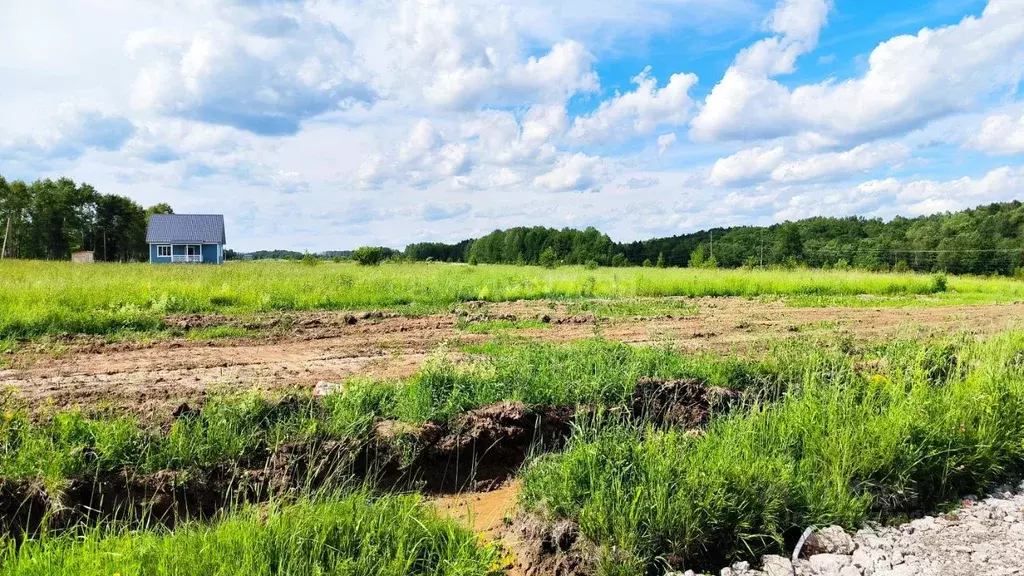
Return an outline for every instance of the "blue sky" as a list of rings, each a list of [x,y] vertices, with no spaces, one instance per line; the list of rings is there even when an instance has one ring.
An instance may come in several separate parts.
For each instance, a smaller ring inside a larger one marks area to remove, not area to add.
[[[872,0],[516,0],[265,0],[42,0],[0,5],[0,34],[12,49],[0,52],[0,175],[12,180],[68,176],[146,204],[169,202],[179,212],[224,212],[231,246],[240,250],[271,248],[321,250],[433,240],[452,241],[515,225],[596,226],[621,241],[737,224],[761,224],[816,215],[912,216],[1019,198],[1024,190],[1024,103],[1019,95],[1024,67],[1024,0],[927,0],[895,3]]]

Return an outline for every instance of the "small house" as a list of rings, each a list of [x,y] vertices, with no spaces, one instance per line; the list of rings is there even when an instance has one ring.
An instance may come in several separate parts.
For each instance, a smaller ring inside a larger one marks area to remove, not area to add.
[[[71,254],[71,261],[75,263],[94,263],[94,251],[76,251]]]
[[[224,246],[226,242],[224,219],[222,215],[194,214],[155,214],[150,217],[146,239],[149,249],[151,263],[205,263],[222,264],[224,256]]]

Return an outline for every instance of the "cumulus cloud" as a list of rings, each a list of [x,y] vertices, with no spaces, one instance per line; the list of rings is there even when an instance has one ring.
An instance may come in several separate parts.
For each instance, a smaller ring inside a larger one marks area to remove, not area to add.
[[[712,168],[708,178],[709,183],[718,186],[742,185],[765,181],[771,181],[784,184],[822,180],[834,180],[849,177],[888,164],[894,164],[908,157],[910,152],[906,145],[895,143],[863,144],[845,151],[814,154],[794,155],[782,145],[770,148],[756,147],[742,150],[728,157],[719,159]]]
[[[392,79],[393,89],[397,94],[406,93],[411,102],[417,96],[436,108],[451,110],[468,110],[476,107],[515,104],[524,100],[544,102],[562,101],[575,93],[596,91],[599,86],[598,75],[591,69],[595,58],[580,42],[568,39],[555,42],[545,54],[525,57],[520,32],[513,18],[511,7],[438,0],[402,0],[397,3],[397,13],[389,24],[388,52],[393,59],[385,66],[396,73]]]
[[[663,134],[658,137],[657,142],[659,154],[663,154],[676,143],[677,137],[675,133],[671,133]]]
[[[1004,114],[990,116],[984,120],[979,133],[972,137],[968,142],[968,146],[993,154],[1003,154],[1003,155],[1024,153],[1024,114],[1019,118]]]
[[[357,179],[360,189],[376,188],[388,182],[397,183],[405,183],[415,186],[428,185],[444,179],[458,176],[467,172],[473,166],[469,148],[464,142],[448,141],[443,132],[429,119],[421,118],[414,125],[407,136],[391,154],[371,154],[366,157],[357,172]]]
[[[702,110],[692,123],[692,135],[701,141],[774,137],[809,131],[846,139],[873,138],[911,129],[937,118],[972,107],[981,98],[1001,88],[1011,88],[1020,82],[1020,68],[1024,52],[1024,4],[1018,0],[990,0],[981,17],[969,16],[954,25],[933,29],[926,28],[914,35],[897,36],[877,46],[869,55],[867,72],[858,78],[799,86],[792,90],[772,78],[794,70],[796,58],[815,46],[818,28],[825,23],[826,0],[793,0],[782,3],[771,20],[771,29],[779,34],[743,50],[705,101]]]
[[[898,144],[886,144],[880,145],[864,144],[847,151],[814,155],[782,163],[772,170],[771,179],[778,182],[789,183],[849,176],[856,173],[866,171],[887,163],[893,163],[907,157],[909,152],[905,146]]]
[[[114,151],[121,149],[124,145],[136,132],[136,126],[129,120],[121,115],[75,105],[64,105],[58,112],[52,124],[39,130],[32,134],[16,137],[5,143],[0,142],[0,157],[14,158],[26,161],[73,160],[78,159],[89,150]]]
[[[538,176],[534,180],[534,184],[543,189],[553,192],[578,191],[580,192],[593,190],[599,186],[602,177],[603,165],[600,158],[589,156],[583,153],[577,153],[569,155],[563,155],[549,172]]]
[[[353,44],[337,27],[299,6],[277,7],[273,16],[269,15],[270,7],[235,5],[222,16],[197,29],[180,33],[151,29],[133,33],[127,43],[127,51],[141,65],[131,93],[132,103],[140,109],[208,123],[231,126],[262,135],[295,134],[303,120],[360,102],[371,102],[377,97],[371,79],[356,56]]]
[[[758,147],[742,150],[728,157],[717,160],[711,170],[708,180],[712,185],[721,186],[749,183],[769,174],[782,160],[785,154],[785,149],[781,146],[770,148]]]
[[[450,219],[467,214],[472,208],[471,204],[465,203],[448,204],[433,202],[429,202],[424,204],[420,211],[420,217],[426,221],[431,222]]]
[[[631,80],[638,87],[633,91],[617,95],[601,103],[598,109],[589,115],[576,117],[569,135],[574,141],[585,144],[599,143],[609,139],[624,140],[634,136],[650,134],[659,126],[679,126],[689,120],[693,105],[688,91],[698,82],[695,74],[673,74],[666,86],[657,89],[657,81],[650,73],[650,65]]]
[[[893,178],[868,181],[856,186],[839,188],[817,188],[799,189],[778,203],[774,219],[797,219],[820,215],[839,215],[914,216],[961,210],[983,204],[1013,200],[1024,183],[1024,167],[1002,167],[987,172],[979,178],[967,177],[945,181],[925,179],[903,181]]]
[[[462,136],[475,142],[474,149],[481,162],[501,166],[516,164],[525,162],[550,160],[554,157],[556,140],[565,132],[568,120],[564,106],[560,104],[540,105],[532,107],[518,120],[513,112],[494,110],[483,110],[464,122],[462,128]]]

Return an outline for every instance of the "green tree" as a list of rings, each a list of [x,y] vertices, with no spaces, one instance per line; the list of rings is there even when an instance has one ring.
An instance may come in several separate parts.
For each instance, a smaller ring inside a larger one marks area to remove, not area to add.
[[[364,246],[355,250],[352,255],[353,260],[362,265],[374,266],[380,264],[384,258],[384,254],[381,247],[376,247]]]
[[[666,263],[665,259],[664,254],[663,252],[659,252],[658,257],[656,262],[656,266],[659,268],[664,268],[666,267]]]
[[[557,264],[557,257],[553,248],[549,246],[542,251],[539,257],[539,262],[541,266],[548,268],[555,268]]]

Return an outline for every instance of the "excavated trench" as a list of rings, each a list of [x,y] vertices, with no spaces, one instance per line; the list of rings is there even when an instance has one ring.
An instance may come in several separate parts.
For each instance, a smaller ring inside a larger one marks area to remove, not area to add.
[[[141,526],[173,526],[184,519],[209,519],[234,505],[293,497],[370,480],[383,491],[417,491],[430,495],[488,491],[514,477],[531,454],[560,450],[571,434],[574,424],[592,417],[600,408],[593,406],[555,406],[529,407],[513,402],[503,402],[463,413],[446,422],[428,422],[419,426],[393,420],[377,421],[368,439],[287,444],[234,463],[225,463],[207,469],[136,474],[128,470],[69,480],[60,490],[50,491],[39,481],[0,480],[0,532],[9,536],[36,535],[44,530],[57,531],[115,520]],[[728,410],[740,396],[734,391],[708,387],[700,381],[641,379],[630,403],[606,411],[637,422],[692,428],[702,426],[713,412]],[[537,566],[561,561],[562,549],[541,544],[551,537],[551,527],[535,526],[522,536],[532,535]],[[176,417],[195,415],[187,410]]]

